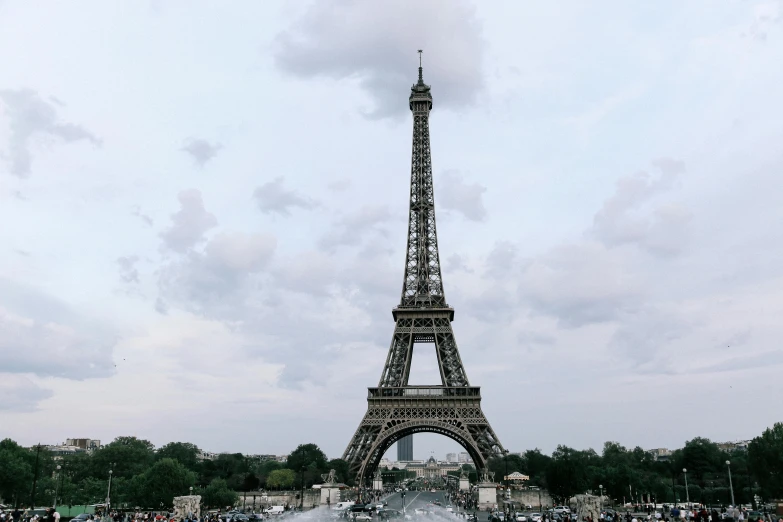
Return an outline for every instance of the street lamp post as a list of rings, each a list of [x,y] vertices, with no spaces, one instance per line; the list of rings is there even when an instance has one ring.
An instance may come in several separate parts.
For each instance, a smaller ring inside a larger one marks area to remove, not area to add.
[[[735,505],[735,501],[733,489],[732,479],[730,465],[730,461],[726,459],[726,462],[730,487],[731,499],[731,503],[733,507]]]
[[[600,496],[600,510],[603,511],[603,486],[599,484]]]
[[[690,508],[689,491],[688,487],[687,474],[687,469],[683,467],[683,471],[686,491],[686,502],[688,505],[689,510]]]
[[[404,516],[405,514],[405,498],[406,494],[404,490],[401,492],[402,512]]]
[[[107,494],[106,507],[106,515],[110,514],[109,513],[110,507],[110,501],[111,489],[113,470],[109,470],[109,477]]]
[[[303,466],[301,469],[301,490],[300,507],[300,511],[303,511],[304,491],[304,473],[306,468]]]
[[[56,467],[57,473],[56,484],[54,502],[54,508],[56,509],[58,502],[59,487],[61,483],[61,465],[57,465]]]

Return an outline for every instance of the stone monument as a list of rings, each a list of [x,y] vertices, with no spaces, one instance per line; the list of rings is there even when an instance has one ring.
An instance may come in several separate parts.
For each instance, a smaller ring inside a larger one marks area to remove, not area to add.
[[[576,510],[577,520],[583,520],[590,515],[594,521],[599,520],[601,511],[601,498],[598,496],[584,494],[575,496],[576,504]]]
[[[381,472],[378,468],[375,473],[373,477],[373,490],[378,491],[383,491],[383,482],[381,474]]]
[[[200,518],[201,495],[190,495],[188,496],[173,497],[174,513],[172,519],[180,520]]]
[[[494,481],[494,472],[484,472],[481,476],[477,487],[478,491],[478,508],[481,510],[497,509],[497,485]]]
[[[332,504],[336,504],[340,502],[340,489],[336,480],[336,471],[332,468],[329,473],[321,475],[322,479],[324,482],[321,487],[321,495],[320,504],[330,507]]]
[[[460,474],[459,481],[459,490],[462,491],[469,491],[470,487],[470,485],[468,477],[464,469],[462,469]]]

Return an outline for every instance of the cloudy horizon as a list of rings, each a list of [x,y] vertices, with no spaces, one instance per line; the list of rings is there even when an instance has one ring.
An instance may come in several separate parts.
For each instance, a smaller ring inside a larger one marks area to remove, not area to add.
[[[213,452],[287,453],[301,443],[315,442],[331,457],[340,457],[366,409],[366,388],[378,382],[394,326],[390,311],[399,301],[403,273],[412,123],[407,100],[423,48],[424,76],[435,99],[430,121],[440,253],[447,302],[457,310],[453,327],[471,385],[482,386],[483,409],[503,445],[512,452],[535,448],[550,452],[559,444],[599,450],[608,439],[630,446],[676,448],[697,435],[720,441],[750,439],[783,417],[778,403],[783,306],[783,121],[781,115],[782,1],[629,4],[613,0],[597,6],[451,1],[262,3],[142,2],[122,5],[88,1],[89,7],[0,0],[0,431],[25,445],[134,435],[160,445],[181,439]],[[461,450],[452,441],[433,435],[416,435],[415,457]],[[417,350],[411,383],[432,383],[437,377],[434,353]]]

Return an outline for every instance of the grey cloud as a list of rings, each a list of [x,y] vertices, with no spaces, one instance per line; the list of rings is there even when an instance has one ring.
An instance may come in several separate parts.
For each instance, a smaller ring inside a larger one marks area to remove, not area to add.
[[[36,384],[30,379],[23,375],[6,374],[0,374],[0,411],[27,412],[31,412],[37,410],[38,403],[53,396],[52,390],[42,388]]]
[[[672,188],[677,177],[685,171],[683,162],[665,158],[654,160],[653,164],[661,173],[656,178],[644,171],[639,172],[634,175],[621,178],[617,181],[615,193],[608,199],[594,217],[593,226],[589,233],[610,247],[634,243],[653,252],[668,255],[677,253],[687,241],[687,226],[691,216],[689,211],[684,207],[672,204],[662,206],[653,211],[653,217],[648,216],[643,207],[654,197]]]
[[[139,277],[139,273],[135,266],[139,259],[138,256],[124,256],[118,258],[116,261],[119,266],[120,272],[120,279],[126,283],[134,283],[138,284],[140,282]]]
[[[506,322],[512,319],[518,311],[516,310],[517,304],[515,297],[507,288],[505,284],[499,283],[495,283],[482,290],[480,294],[470,299],[470,307],[472,315],[482,320],[487,323],[493,323]]]
[[[178,194],[180,205],[180,210],[171,216],[172,224],[170,228],[160,234],[166,247],[176,252],[184,253],[198,244],[204,241],[204,233],[218,224],[216,217],[205,209],[200,191],[193,189],[183,191]]]
[[[517,249],[515,245],[507,241],[498,241],[495,245],[486,258],[485,267],[485,273],[487,276],[500,279],[505,278],[509,278],[514,270],[515,264],[517,261]]]
[[[151,226],[154,224],[154,220],[149,216],[143,213],[142,212],[140,206],[136,205],[131,209],[131,214],[136,217],[137,217],[149,226]]]
[[[330,256],[320,252],[316,251],[301,253],[281,264],[272,272],[277,284],[287,289],[299,292],[320,296],[326,296],[329,286],[336,283],[336,269]]]
[[[115,335],[102,324],[81,316],[62,303],[30,287],[23,286],[0,278],[0,368],[7,373],[32,373],[42,376],[55,376],[77,380],[111,374],[113,370],[112,354],[116,339]]]
[[[155,310],[162,315],[167,315],[168,313],[168,305],[161,297],[157,297],[157,298],[155,302]]]
[[[30,148],[31,138],[38,137],[61,140],[66,143],[70,143],[83,140],[91,142],[93,145],[100,146],[101,142],[96,136],[86,129],[78,125],[59,121],[56,107],[39,96],[38,92],[28,89],[19,90],[0,90],[0,99],[5,105],[10,124],[9,153],[11,165],[11,173],[22,178],[27,177],[31,173],[32,159]]]
[[[443,173],[440,177],[437,189],[438,206],[447,210],[453,210],[458,212],[468,219],[474,221],[482,221],[486,218],[487,212],[483,202],[483,195],[487,188],[477,183],[468,184],[463,180],[463,176],[458,171],[450,170]]]
[[[186,152],[192,157],[196,164],[202,167],[210,160],[215,157],[222,147],[223,146],[219,143],[212,144],[206,140],[198,138],[188,138],[180,150]]]
[[[465,260],[458,254],[453,254],[447,258],[444,267],[446,271],[452,272],[463,271],[468,273],[472,273],[473,271],[467,264]]]
[[[337,192],[347,190],[351,185],[351,180],[346,178],[344,179],[336,180],[328,183],[327,187],[331,190]]]
[[[621,322],[609,343],[610,347],[638,366],[645,365],[654,361],[659,352],[672,342],[686,335],[692,329],[682,318],[682,314],[668,313],[651,306],[642,306],[633,313],[621,318]],[[657,372],[665,372],[669,370],[668,365],[655,364],[647,370]]]
[[[276,247],[276,239],[271,236],[256,234],[220,233],[208,242],[203,253],[190,251],[183,258],[171,262],[160,269],[158,284],[161,295],[156,303],[156,310],[165,314],[167,310],[166,302],[176,302],[189,310],[208,315],[213,313],[222,318],[237,317],[234,308],[241,308],[241,298],[231,299],[226,298],[243,290],[250,292],[253,288],[248,282],[247,277],[262,270],[271,258]]]
[[[359,245],[367,235],[374,231],[385,236],[386,232],[380,225],[388,222],[393,218],[387,206],[374,206],[366,205],[343,217],[334,224],[331,231],[318,241],[321,247],[331,250],[342,245]]]
[[[621,255],[594,242],[557,247],[546,254],[529,262],[523,271],[519,286],[519,297],[530,304],[534,311],[556,317],[559,323],[567,327],[579,327],[590,323],[616,320],[622,312],[635,309],[641,295],[641,286]]]
[[[373,99],[374,107],[368,116],[379,118],[404,115],[409,111],[405,92],[417,78],[417,49],[424,49],[424,79],[432,85],[436,107],[460,108],[474,103],[482,89],[482,71],[484,42],[481,35],[481,28],[473,6],[465,0],[403,0],[395,2],[316,2],[286,31],[278,35],[273,52],[277,67],[286,72],[302,78],[324,77],[337,79],[358,78],[360,86]]]
[[[293,208],[313,209],[317,206],[317,202],[302,196],[292,190],[286,190],[283,186],[283,177],[279,177],[274,180],[266,183],[256,188],[253,195],[260,210],[265,213],[270,214],[278,214],[284,216],[290,215],[290,209]]]

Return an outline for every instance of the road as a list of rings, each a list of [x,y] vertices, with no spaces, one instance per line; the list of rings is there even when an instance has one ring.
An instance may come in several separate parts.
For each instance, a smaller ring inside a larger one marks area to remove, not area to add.
[[[429,504],[439,500],[445,508],[447,503],[445,497],[445,492],[439,490],[433,493],[428,490],[426,491],[407,491],[404,499],[405,503],[405,512],[411,512],[417,508],[424,508]],[[402,510],[402,498],[399,492],[394,494],[386,498],[389,509]]]

